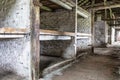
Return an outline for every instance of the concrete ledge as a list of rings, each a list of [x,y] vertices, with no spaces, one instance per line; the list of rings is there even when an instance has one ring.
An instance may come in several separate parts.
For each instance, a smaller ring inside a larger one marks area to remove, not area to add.
[[[88,52],[84,52],[80,54],[79,54],[76,58],[68,59],[55,64],[49,67],[44,70],[42,76],[44,76],[48,74],[52,73],[52,72],[62,68],[63,67],[70,64],[71,63],[72,64],[73,63],[78,59],[84,55],[88,54],[86,53]]]
[[[69,60],[62,61],[47,68],[43,71],[43,76],[44,76],[51,73],[52,72],[56,70],[61,68],[62,67],[63,67],[68,64],[74,61],[76,59],[67,59]]]

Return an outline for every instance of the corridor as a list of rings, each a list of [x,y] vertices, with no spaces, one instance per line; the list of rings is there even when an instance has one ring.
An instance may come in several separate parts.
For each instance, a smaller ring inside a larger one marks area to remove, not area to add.
[[[77,63],[73,64],[74,65],[70,67],[63,72],[63,75],[54,77],[54,79],[52,80],[120,80],[119,77],[118,73],[117,70],[118,72],[118,67],[120,63],[119,63],[120,61],[111,56],[95,55],[88,55],[84,58],[79,60]]]

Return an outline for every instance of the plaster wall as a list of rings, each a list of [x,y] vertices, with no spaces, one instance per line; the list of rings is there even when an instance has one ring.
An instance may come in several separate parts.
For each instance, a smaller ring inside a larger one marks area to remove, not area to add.
[[[78,32],[83,33],[91,34],[91,17],[90,16],[87,18],[78,18]],[[83,51],[88,52],[88,49],[90,53],[91,45],[90,47],[91,43],[91,37],[89,36],[88,38],[87,36],[85,37],[78,36],[80,37],[82,37],[77,40],[77,45],[78,53],[80,50],[80,52]],[[79,54],[80,54],[81,53],[79,53]]]
[[[102,21],[96,21],[94,25],[95,31],[94,29],[95,33],[94,31],[95,36],[94,34],[95,41],[94,45],[95,44],[94,46],[99,47],[106,47],[106,45],[108,41],[107,38],[108,40],[108,24],[107,26],[106,22]]]
[[[0,39],[0,80],[30,80],[29,77],[30,77],[29,72],[30,74],[30,36],[25,36],[24,38],[12,39]],[[5,27],[22,28],[29,28],[30,26],[30,0],[0,0],[0,28]]]

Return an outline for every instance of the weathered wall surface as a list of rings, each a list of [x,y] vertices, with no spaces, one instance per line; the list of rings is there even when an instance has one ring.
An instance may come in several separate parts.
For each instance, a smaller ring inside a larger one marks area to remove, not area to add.
[[[57,57],[62,57],[62,56],[64,52],[67,48],[68,47],[70,46],[71,42],[70,40],[65,40],[67,41],[61,40],[54,40],[48,41],[49,40],[45,41],[41,41],[40,44],[41,42],[41,48],[40,46],[41,50],[41,54],[44,55],[48,55],[49,57],[49,55]]]
[[[78,32],[82,33],[86,33],[91,34],[91,17],[87,18],[86,19],[84,18],[78,18]]]
[[[41,13],[41,24],[40,28],[43,29],[54,30],[59,31],[63,31],[74,32],[75,28],[75,16],[74,11],[60,10],[59,10],[55,12],[45,12]],[[46,55],[53,56],[57,56],[65,58],[71,58],[75,56],[74,53],[74,48],[73,43],[74,45],[73,41],[75,40],[55,40],[57,41],[53,40],[48,40],[50,41],[41,41],[41,52],[39,53]]]
[[[17,39],[0,39],[0,80],[21,80],[26,79],[24,80],[29,80],[29,76],[30,66],[29,61],[30,63],[30,37],[28,36],[23,38]],[[0,27],[6,27],[23,28],[30,27],[30,0],[0,0]],[[11,75],[13,77],[10,77]],[[9,77],[7,77],[8,75]]]
[[[91,34],[91,17],[87,18],[86,19],[84,18],[78,18],[78,32],[83,33]],[[83,37],[77,40],[77,47],[78,51],[86,51],[87,49],[91,49],[91,45],[90,47],[91,43],[91,37]]]
[[[95,41],[94,45],[95,43],[95,46],[105,47],[107,42],[107,38],[108,28],[107,24],[103,21],[97,21],[97,23],[96,21],[94,25],[95,31],[94,29],[95,33],[94,31],[95,36],[94,34]]]
[[[12,27],[23,28],[31,26],[30,25],[30,0],[0,0],[1,4],[0,2],[0,27]]]
[[[43,29],[47,29],[61,31],[68,31],[73,32],[75,28],[75,16],[74,11],[60,10],[59,11],[53,12],[45,12],[41,13],[41,24],[40,28]]]

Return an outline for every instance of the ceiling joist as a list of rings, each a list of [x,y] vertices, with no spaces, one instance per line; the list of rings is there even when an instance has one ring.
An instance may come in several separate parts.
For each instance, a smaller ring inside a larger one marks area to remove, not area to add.
[[[102,6],[104,5],[104,2],[100,2],[102,3],[97,3],[92,5],[82,6],[85,8],[91,8],[93,5],[93,7]],[[111,1],[108,1],[105,3],[110,5],[114,3]]]
[[[50,0],[50,1],[59,5],[65,8],[65,9],[72,10],[72,8],[69,4],[68,6],[68,1],[67,3],[60,0]]]
[[[115,4],[113,5],[102,6],[91,8],[94,10],[101,10],[113,8],[119,8],[120,6],[120,4]]]

